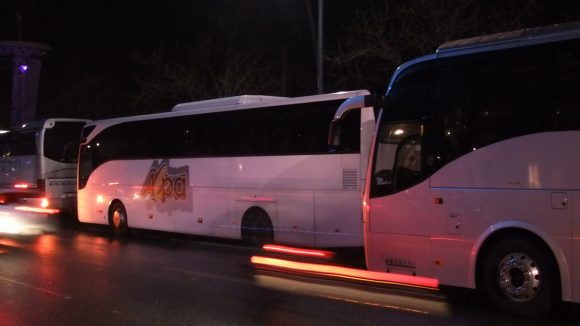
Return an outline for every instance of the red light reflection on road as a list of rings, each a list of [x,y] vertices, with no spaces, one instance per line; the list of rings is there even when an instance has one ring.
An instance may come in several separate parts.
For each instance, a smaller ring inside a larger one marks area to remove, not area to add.
[[[274,258],[254,256],[250,258],[253,264],[277,268],[297,272],[316,275],[322,275],[337,278],[349,279],[374,283],[403,285],[423,288],[434,289],[438,287],[439,283],[437,279],[389,273],[378,272],[335,266],[309,263],[297,262]]]
[[[2,238],[4,239],[0,239],[0,246],[12,247],[21,248],[22,246],[22,245],[15,241],[11,239]]]
[[[329,251],[317,250],[311,249],[295,248],[286,246],[274,245],[267,244],[262,247],[266,251],[282,253],[295,255],[302,256],[312,257],[323,258],[329,259],[334,257],[334,253]]]
[[[28,212],[38,213],[53,214],[58,214],[60,210],[56,209],[44,208],[38,207],[22,206],[18,206],[14,208],[16,210]]]
[[[43,235],[38,237],[37,237],[33,247],[32,248],[38,253],[38,257],[42,258],[36,269],[37,273],[36,274],[40,281],[38,284],[45,284],[44,286],[50,288],[46,284],[50,285],[55,283],[55,281],[63,278],[61,274],[62,271],[56,262],[55,253],[59,248],[59,239],[52,235]]]

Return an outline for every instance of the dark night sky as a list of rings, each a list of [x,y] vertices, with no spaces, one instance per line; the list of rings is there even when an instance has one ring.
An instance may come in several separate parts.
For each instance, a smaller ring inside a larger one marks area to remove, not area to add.
[[[96,118],[135,113],[139,111],[122,111],[131,104],[123,95],[131,90],[129,84],[120,81],[129,79],[133,72],[127,66],[127,58],[132,51],[143,51],[178,45],[197,45],[208,34],[212,32],[212,20],[222,16],[226,19],[243,21],[243,33],[239,33],[239,44],[258,42],[264,51],[276,52],[279,47],[288,53],[289,70],[300,78],[299,82],[288,88],[288,96],[308,95],[316,93],[315,58],[314,46],[308,18],[307,0],[1,0],[0,5],[0,40],[16,40],[19,36],[18,11],[21,17],[22,40],[44,43],[52,47],[53,51],[43,59],[43,64],[38,107],[40,112],[46,115],[61,115]],[[372,4],[381,3],[381,0],[325,0],[325,47],[330,50],[334,47],[358,8],[366,8]],[[580,20],[579,0],[546,0],[545,18],[537,19],[540,24],[551,23],[560,17],[576,17]],[[4,112],[8,105],[9,83],[7,59],[0,59],[0,110]],[[87,98],[92,102],[102,99],[103,111],[81,103]],[[90,88],[82,88],[80,80],[89,80],[88,75],[100,77],[90,79],[94,85]],[[315,12],[317,0],[310,0],[311,7]],[[94,94],[103,88],[103,94]],[[70,91],[63,95],[65,88]]]
[[[21,8],[23,40],[46,43],[53,47],[52,61],[62,51],[74,49],[99,58],[117,55],[129,49],[154,47],[162,45],[193,43],[207,31],[207,20],[220,15],[238,16],[250,22],[248,34],[254,39],[282,39],[290,45],[301,47],[309,47],[305,51],[312,52],[312,38],[308,24],[306,6],[307,0],[246,0],[242,1],[226,0],[125,0],[121,1],[69,0],[54,1],[36,0],[3,0],[0,6],[0,40],[18,39],[17,7]],[[371,1],[349,1],[327,0],[325,4],[326,18],[326,28],[325,35],[329,42],[333,42],[343,20],[348,20],[349,13]],[[312,6],[315,10],[317,0],[310,0]],[[314,53],[308,53],[309,57],[314,58]]]
[[[89,46],[141,44],[163,40],[181,40],[185,37],[202,33],[204,29],[203,22],[206,18],[229,12],[235,15],[245,16],[253,21],[257,29],[273,34],[281,32],[285,34],[306,32],[308,28],[305,11],[307,0],[164,0],[141,0],[105,1],[85,0],[81,1],[67,0],[54,1],[32,0],[3,0],[1,7],[2,19],[0,33],[0,38],[13,39],[17,37],[16,8],[20,8],[24,38],[55,44],[63,42],[82,42],[78,45]],[[358,7],[362,7],[373,1],[360,1],[326,0],[325,5],[330,30],[335,30],[336,21]],[[315,9],[317,0],[309,0]],[[107,43],[96,44],[102,41]]]
[[[130,75],[126,66],[126,59],[132,51],[145,51],[165,47],[189,45],[195,46],[210,31],[211,20],[221,16],[231,20],[238,19],[244,21],[244,33],[240,34],[239,44],[257,42],[261,44],[289,47],[290,63],[305,65],[312,71],[315,66],[315,55],[312,35],[308,19],[307,0],[147,0],[124,0],[120,1],[104,0],[63,0],[57,1],[35,0],[1,0],[0,5],[0,40],[17,40],[21,32],[22,40],[47,44],[53,48],[52,52],[43,58],[43,64],[38,107],[41,113],[49,101],[55,101],[49,95],[57,92],[56,87],[74,87],[72,79],[108,70],[115,78]],[[325,38],[328,43],[334,42],[338,32],[355,9],[370,1],[326,1],[325,5]],[[1,78],[0,105],[5,112],[9,83],[6,58],[0,70]],[[314,74],[305,89],[296,89],[294,96],[314,93],[316,80]],[[96,113],[73,112],[72,115],[100,118]],[[51,104],[51,110],[58,110],[67,104],[62,101],[58,104]],[[316,9],[317,0],[310,0],[312,10]],[[70,110],[62,109],[57,114],[70,114]],[[22,18],[18,25],[18,12]],[[81,101],[71,99],[70,103]]]

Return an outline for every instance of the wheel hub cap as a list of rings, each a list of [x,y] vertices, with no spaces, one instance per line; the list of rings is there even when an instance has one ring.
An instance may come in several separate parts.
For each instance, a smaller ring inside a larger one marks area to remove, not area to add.
[[[537,264],[532,258],[525,254],[521,253],[513,253],[506,256],[500,263],[498,270],[498,284],[501,291],[511,300],[521,302],[531,301],[537,294],[539,290],[541,281],[539,268]]]

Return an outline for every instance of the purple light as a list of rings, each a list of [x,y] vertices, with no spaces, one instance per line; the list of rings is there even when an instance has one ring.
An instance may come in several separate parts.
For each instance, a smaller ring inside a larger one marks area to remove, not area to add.
[[[21,65],[20,66],[19,64],[18,69],[21,74],[23,74],[28,70],[28,66],[23,64]]]

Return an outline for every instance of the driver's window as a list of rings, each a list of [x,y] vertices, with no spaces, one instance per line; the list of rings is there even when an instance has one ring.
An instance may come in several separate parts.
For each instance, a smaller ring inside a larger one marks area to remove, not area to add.
[[[380,127],[374,165],[372,185],[372,197],[382,196],[404,190],[416,184],[421,181],[422,176],[421,138],[423,129],[421,124],[417,122],[404,122],[400,123],[386,124]]]
[[[80,142],[81,141],[73,141],[71,142],[70,142],[64,147],[62,156],[61,161],[67,163],[76,163],[78,158],[78,153]]]
[[[421,140],[420,135],[414,135],[406,139],[399,145],[395,161],[396,161],[394,192],[401,191],[406,189],[420,182],[422,178],[421,159]]]

